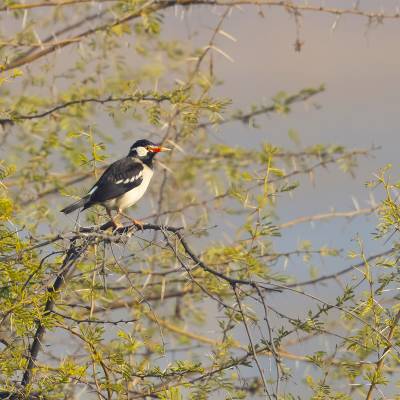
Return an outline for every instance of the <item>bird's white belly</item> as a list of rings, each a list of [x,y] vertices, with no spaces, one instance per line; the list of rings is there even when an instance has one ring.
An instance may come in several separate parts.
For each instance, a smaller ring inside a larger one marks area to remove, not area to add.
[[[117,198],[110,200],[105,203],[106,207],[110,209],[121,210],[121,211],[133,205],[143,196],[147,189],[153,174],[152,169],[145,165],[143,172],[143,179],[141,184]]]

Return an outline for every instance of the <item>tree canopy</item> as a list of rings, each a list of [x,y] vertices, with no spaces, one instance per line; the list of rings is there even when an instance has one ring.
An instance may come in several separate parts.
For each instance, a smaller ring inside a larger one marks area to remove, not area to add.
[[[233,134],[221,141],[219,131],[227,126],[244,126],[247,131],[267,128],[270,115],[287,116],[295,107],[314,106],[325,87],[319,83],[296,91],[271,94],[268,102],[257,99],[245,109],[234,109],[218,70],[218,61],[232,59],[220,44],[220,39],[235,41],[234,35],[223,28],[230,15],[246,6],[256,10],[259,19],[272,8],[282,9],[296,28],[293,51],[302,51],[301,20],[304,14],[329,15],[336,21],[343,16],[362,19],[368,27],[400,19],[400,12],[362,8],[358,1],[347,7],[330,7],[314,2],[258,0],[54,0],[31,2],[4,0],[0,10],[0,398],[9,399],[274,399],[355,399],[398,398],[400,314],[395,286],[399,284],[397,231],[400,220],[397,192],[399,185],[387,164],[366,184],[384,199],[367,207],[305,215],[287,221],[280,211],[281,202],[297,207],[290,197],[318,172],[328,169],[357,177],[358,160],[378,151],[374,146],[347,148],[337,143],[303,146],[295,130],[288,132],[293,145],[284,147],[265,140],[258,145],[241,146]],[[109,163],[126,154],[132,142],[143,137],[168,145],[173,151],[157,160],[155,176],[148,194],[130,213],[146,222],[141,230],[127,220],[123,228],[113,231],[103,208],[93,208],[75,218],[61,216],[59,209],[84,194]],[[358,218],[369,214],[376,223],[374,237],[382,250],[373,254],[359,236],[353,243],[354,250],[345,255],[339,246],[315,246],[305,235],[294,249],[284,241],[293,227],[304,223]],[[200,9],[210,23],[205,34],[171,39],[165,30]],[[296,264],[309,271],[309,277],[301,280],[291,267]],[[323,267],[326,259],[338,266],[332,271]]]

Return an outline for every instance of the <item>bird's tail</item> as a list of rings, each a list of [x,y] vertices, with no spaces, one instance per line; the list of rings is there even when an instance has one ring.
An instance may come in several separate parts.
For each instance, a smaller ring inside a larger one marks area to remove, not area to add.
[[[81,199],[64,208],[61,210],[59,210],[65,214],[68,214],[74,211],[87,205],[90,196],[86,196]]]

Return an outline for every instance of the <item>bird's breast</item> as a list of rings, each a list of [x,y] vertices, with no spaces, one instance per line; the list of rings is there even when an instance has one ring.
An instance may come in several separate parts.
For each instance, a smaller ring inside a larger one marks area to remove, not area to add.
[[[125,193],[116,199],[115,198],[115,203],[112,208],[120,209],[123,210],[133,205],[143,196],[147,189],[153,174],[153,170],[146,165],[144,165],[143,174],[143,178],[141,184],[138,186]]]

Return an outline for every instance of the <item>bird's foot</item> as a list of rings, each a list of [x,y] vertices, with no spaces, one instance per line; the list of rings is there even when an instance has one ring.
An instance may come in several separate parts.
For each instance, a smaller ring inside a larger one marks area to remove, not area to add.
[[[144,222],[140,221],[141,220],[131,219],[132,223],[136,226],[140,228],[143,232],[144,229]]]
[[[144,230],[144,222],[140,221],[130,217],[129,215],[125,214],[120,210],[119,213],[119,215],[121,215],[133,223],[134,225],[142,230]]]
[[[124,225],[117,221],[113,220],[112,221],[112,227],[113,232],[114,232],[118,231],[124,227]]]

